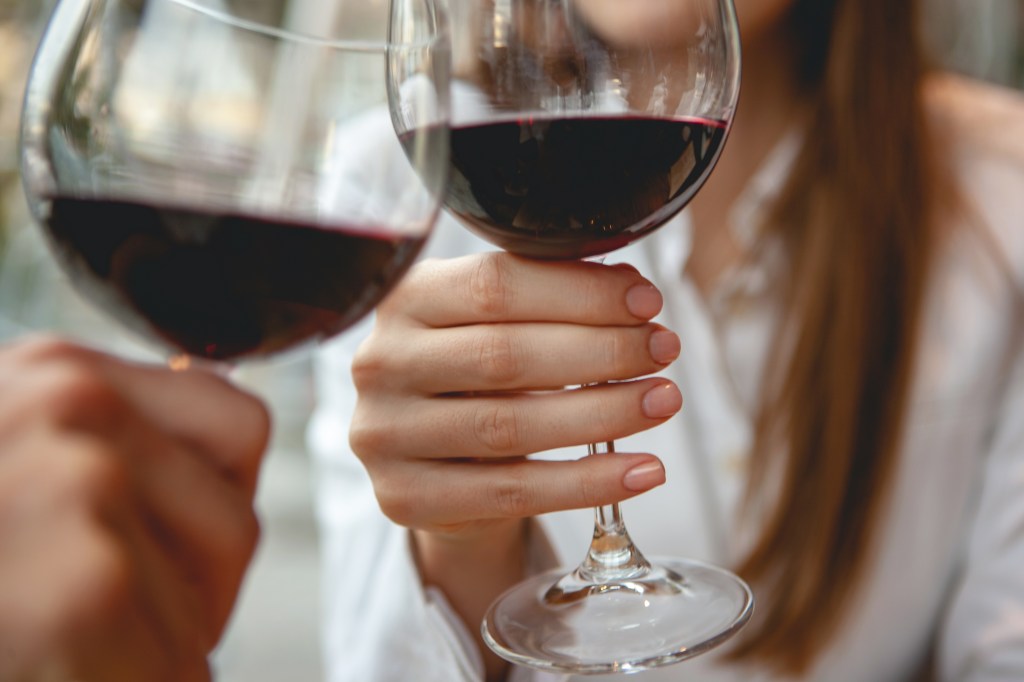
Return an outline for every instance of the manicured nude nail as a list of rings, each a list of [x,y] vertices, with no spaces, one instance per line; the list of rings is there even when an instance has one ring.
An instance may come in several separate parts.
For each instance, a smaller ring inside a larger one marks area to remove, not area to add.
[[[676,386],[670,383],[666,383],[651,389],[644,395],[642,402],[642,411],[648,418],[655,419],[667,418],[678,412],[682,405],[682,398]]]
[[[622,482],[623,486],[628,489],[634,491],[639,492],[647,490],[662,484],[665,482],[665,472],[663,467],[660,462],[656,461],[638,465],[628,470],[623,477]]]
[[[626,300],[627,308],[631,314],[640,319],[650,319],[659,313],[664,302],[660,293],[652,284],[645,283],[636,285],[629,289],[626,294]]]
[[[668,364],[678,357],[681,349],[679,337],[673,332],[666,330],[657,330],[652,333],[649,339],[649,351],[652,359],[656,362],[662,364]]]

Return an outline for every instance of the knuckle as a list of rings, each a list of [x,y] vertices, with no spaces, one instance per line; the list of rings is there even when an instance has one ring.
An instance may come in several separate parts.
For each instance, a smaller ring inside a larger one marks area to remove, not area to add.
[[[529,484],[525,478],[513,472],[493,482],[489,491],[493,506],[498,516],[508,518],[521,518],[527,516],[531,513],[531,504],[532,497]]]
[[[492,326],[483,334],[478,351],[478,362],[484,377],[494,383],[501,384],[513,383],[522,376],[523,370],[522,354],[519,352],[521,344],[515,332],[500,326]]]
[[[349,444],[352,451],[364,464],[377,459],[383,454],[391,451],[394,438],[394,429],[387,428],[377,419],[370,416],[375,410],[365,408],[361,402],[357,407],[349,426]]]
[[[88,603],[86,610],[93,613],[111,615],[127,608],[134,599],[137,577],[129,552],[114,535],[97,528],[88,539],[88,544],[79,557],[77,568],[79,584],[82,590],[82,596]]]
[[[130,477],[120,457],[108,447],[96,441],[83,441],[74,449],[65,453],[54,473],[60,480],[55,482],[69,499],[83,501],[87,504],[106,503],[127,497],[130,487]]]
[[[576,488],[580,503],[586,506],[598,506],[606,502],[605,497],[602,493],[603,489],[598,480],[592,475],[588,473],[582,473],[578,478],[576,482]]]
[[[372,337],[360,344],[352,360],[350,372],[356,389],[360,391],[369,391],[381,383],[381,378],[386,375],[386,356],[377,350]]]
[[[500,319],[506,316],[512,307],[514,289],[509,282],[509,270],[506,259],[500,254],[486,254],[477,260],[476,264],[469,274],[468,291],[472,308],[478,315],[490,319]]]
[[[387,484],[379,484],[375,481],[374,490],[380,510],[387,518],[396,524],[405,527],[414,527],[417,516],[417,504],[413,501],[408,493],[409,488]]]
[[[477,443],[485,450],[493,454],[505,456],[520,452],[523,442],[522,421],[516,407],[506,402],[496,402],[479,407],[474,416],[473,430]]]
[[[262,527],[254,504],[242,495],[235,495],[225,500],[229,506],[219,520],[225,529],[219,537],[218,548],[228,566],[240,567],[248,564],[258,545],[262,532]]]
[[[602,442],[626,436],[623,430],[623,423],[633,411],[628,404],[616,399],[618,391],[605,391],[603,398],[590,416],[597,430],[597,433],[605,434],[595,440]]]
[[[245,409],[240,412],[240,420],[235,435],[239,451],[244,457],[244,464],[248,466],[259,460],[266,449],[271,438],[273,418],[269,407],[265,402],[253,394],[243,392],[239,394],[240,405]]]
[[[273,418],[269,406],[261,400],[253,396],[249,396],[252,403],[253,420],[252,425],[252,441],[250,445],[250,452],[254,453],[257,457],[264,452],[269,443],[272,431]]]
[[[609,302],[609,292],[607,288],[607,282],[602,278],[585,278],[579,282],[580,291],[578,297],[579,304],[588,311],[598,312],[607,306]]]
[[[248,565],[249,561],[255,552],[262,534],[262,530],[260,522],[254,511],[250,508],[247,513],[243,515],[237,528],[238,550],[238,556],[239,562],[243,567]]]
[[[631,358],[629,345],[621,333],[612,333],[606,337],[601,347],[603,356],[601,360],[602,364],[611,369],[620,378],[631,369]]]
[[[50,418],[58,424],[65,426],[90,426],[100,429],[108,428],[122,417],[126,406],[124,400],[114,387],[103,378],[99,372],[84,364],[69,362],[62,365],[51,374],[49,380],[39,386],[39,398],[45,401]]]

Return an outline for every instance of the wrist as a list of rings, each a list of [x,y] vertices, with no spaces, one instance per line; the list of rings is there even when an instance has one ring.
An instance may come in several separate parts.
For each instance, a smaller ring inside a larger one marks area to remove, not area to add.
[[[523,575],[526,561],[528,519],[503,519],[474,525],[472,529],[452,533],[421,530],[413,530],[411,534],[414,557],[424,583],[442,586],[457,575],[478,573],[481,569],[496,573],[516,581]]]
[[[472,528],[449,533],[414,530],[411,535],[413,553],[423,584],[440,589],[445,595],[450,606],[472,634],[484,659],[486,680],[504,679],[508,664],[484,647],[480,633],[480,625],[487,608],[499,594],[524,578],[527,563],[530,523],[528,519],[515,519],[474,524]]]

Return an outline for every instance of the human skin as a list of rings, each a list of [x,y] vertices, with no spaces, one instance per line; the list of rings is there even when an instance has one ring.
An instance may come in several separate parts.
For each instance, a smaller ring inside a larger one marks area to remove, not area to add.
[[[661,295],[629,266],[528,262],[505,253],[446,260],[417,265],[378,310],[376,328],[360,349],[352,370],[360,396],[351,428],[351,445],[369,472],[383,510],[392,520],[412,530],[422,580],[441,589],[473,634],[492,599],[523,577],[526,519],[539,513],[618,502],[663,483],[665,471],[653,453],[637,453],[556,463],[525,460],[525,455],[558,447],[613,440],[661,424],[683,406],[677,387],[663,378],[643,378],[667,366],[681,352],[676,334],[649,321],[661,308]],[[702,291],[741,255],[723,226],[729,208],[755,170],[792,121],[797,106],[781,18],[793,0],[738,0],[737,8],[744,38],[744,90],[730,140],[713,176],[692,204],[695,246],[687,267]],[[502,679],[508,666],[481,645],[488,679]],[[536,394],[530,389],[586,385],[609,380],[616,383],[581,390],[559,389]],[[588,0],[599,13],[602,6],[622,10],[622,3]]]
[[[77,681],[88,682],[207,682],[212,678],[206,658],[221,636],[259,536],[252,503],[259,465],[268,438],[269,417],[261,402],[218,377],[199,371],[174,373],[160,367],[134,365],[54,339],[35,339],[0,348],[0,679],[21,682]]]
[[[650,454],[620,454],[614,457],[586,457],[570,462],[530,461],[527,454],[565,446],[616,439],[660,424],[677,412],[683,402],[676,386],[664,378],[631,379],[659,371],[679,355],[678,336],[648,321],[661,310],[661,294],[631,267],[581,262],[545,264],[494,252],[446,261],[429,261],[416,266],[378,309],[376,328],[357,353],[352,372],[360,394],[350,431],[351,445],[368,470],[383,510],[393,521],[413,529],[423,579],[442,588],[468,623],[476,623],[496,591],[522,577],[524,519],[541,513],[617,502],[664,482],[662,463]],[[575,390],[560,387],[609,381],[617,383]],[[490,676],[500,675],[503,664],[494,657]]]

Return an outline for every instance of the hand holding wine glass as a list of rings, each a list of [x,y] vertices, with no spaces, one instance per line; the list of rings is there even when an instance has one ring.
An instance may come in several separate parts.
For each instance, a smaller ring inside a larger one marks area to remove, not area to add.
[[[444,204],[466,227],[514,254],[538,259],[578,259],[612,252],[659,227],[686,205],[707,179],[723,147],[737,101],[739,84],[739,35],[732,0],[680,0],[662,3],[603,0],[521,0],[482,2],[452,2],[454,67],[451,183]],[[665,559],[650,563],[630,540],[616,504],[596,508],[593,541],[583,562],[574,570],[559,569],[533,577],[502,595],[487,612],[483,625],[486,644],[507,660],[547,670],[582,673],[637,671],[674,663],[709,650],[732,636],[751,617],[752,595],[745,583],[727,571],[691,560]],[[615,451],[610,439],[589,447],[590,454]],[[581,393],[604,390],[585,381]]]
[[[442,184],[430,170],[446,162],[447,42],[431,0],[393,0],[395,17],[416,16],[369,40],[338,34],[323,2],[276,2],[280,15],[249,17],[230,12],[216,0],[60,0],[43,39],[30,76],[22,120],[22,172],[29,203],[61,266],[84,297],[176,358],[232,361],[266,356],[338,334],[371,310],[411,264],[433,225]],[[18,632],[0,637],[0,677],[18,679],[209,680],[206,658],[223,630],[254,547],[257,527],[251,503],[269,426],[261,403],[207,372],[136,366],[61,342],[26,344],[1,378],[0,436],[12,432],[1,486],[8,486],[0,519],[28,532],[1,533],[0,543],[16,554],[4,582],[27,590],[2,603],[26,618]],[[389,103],[430,124],[398,138],[392,128]],[[360,131],[384,122],[390,135],[373,148],[356,145]],[[362,169],[358,188],[339,169],[339,158]],[[19,647],[11,661],[3,645]]]
[[[648,376],[666,367],[681,352],[677,335],[649,320],[659,312],[663,298],[634,268],[575,261],[541,263],[499,252],[417,263],[378,309],[373,333],[361,343],[352,367],[359,396],[349,433],[350,444],[368,472],[380,507],[391,520],[412,530],[421,580],[440,590],[471,629],[479,623],[493,597],[522,578],[531,525],[524,517],[614,503],[664,483],[665,469],[655,456],[641,452],[563,461],[525,457],[533,453],[628,436],[663,423],[680,409],[682,398],[671,380]],[[559,385],[613,381],[595,390],[553,389]],[[488,671],[498,676],[503,661],[487,657]]]
[[[252,505],[258,474],[269,433],[268,414],[259,399],[206,372],[172,372],[166,368],[133,364],[56,339],[38,338],[0,346],[0,642],[0,678],[7,680],[101,680],[105,682],[146,682],[169,679],[208,682],[212,678],[206,658],[221,637],[257,543],[259,525]]]

